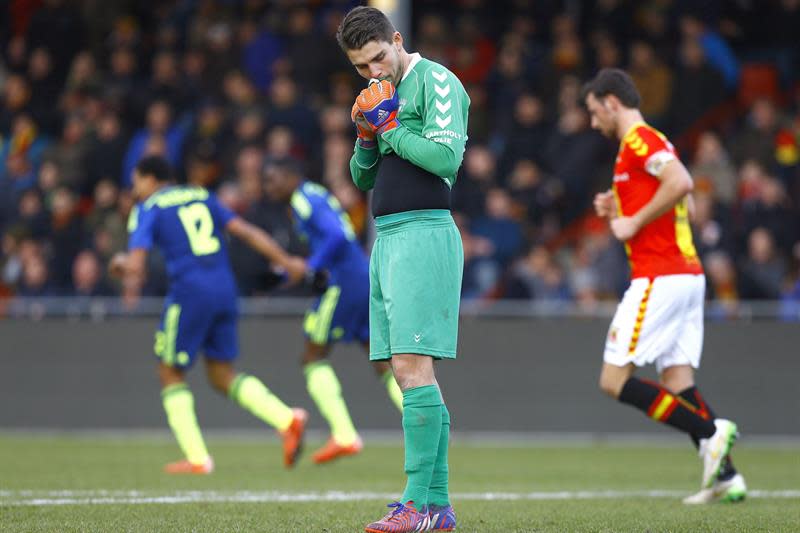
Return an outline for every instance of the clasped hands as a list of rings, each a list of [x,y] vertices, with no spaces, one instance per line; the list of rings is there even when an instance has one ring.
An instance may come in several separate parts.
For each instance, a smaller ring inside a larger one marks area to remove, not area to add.
[[[359,142],[362,147],[371,148],[375,146],[376,135],[380,135],[397,127],[400,123],[397,117],[399,101],[395,88],[391,82],[387,80],[380,81],[371,83],[368,87],[362,90],[356,99],[351,111],[351,119],[356,126]]]

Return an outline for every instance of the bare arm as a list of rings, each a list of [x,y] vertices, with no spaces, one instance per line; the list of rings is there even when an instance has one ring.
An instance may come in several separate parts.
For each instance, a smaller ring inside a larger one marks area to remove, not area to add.
[[[667,164],[660,176],[661,183],[651,200],[632,216],[624,216],[613,218],[610,222],[612,232],[617,239],[624,241],[631,239],[640,229],[671,209],[683,198],[693,190],[693,182],[687,170],[679,160],[673,160]]]
[[[239,217],[235,217],[226,225],[226,230],[244,242],[271,262],[285,270],[293,282],[302,279],[306,271],[305,263],[302,259],[290,255],[270,236],[263,230]]]
[[[693,182],[686,168],[677,158],[667,164],[660,177],[661,183],[652,199],[646,204],[633,216],[639,228],[643,227],[674,207],[681,199],[693,190]]]

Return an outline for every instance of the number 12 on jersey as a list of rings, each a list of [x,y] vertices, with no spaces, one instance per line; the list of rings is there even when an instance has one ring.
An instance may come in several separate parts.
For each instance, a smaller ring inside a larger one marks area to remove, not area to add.
[[[193,253],[197,256],[207,255],[215,253],[220,249],[220,243],[218,238],[214,236],[214,221],[208,208],[204,203],[196,202],[178,209],[178,215],[186,232]]]

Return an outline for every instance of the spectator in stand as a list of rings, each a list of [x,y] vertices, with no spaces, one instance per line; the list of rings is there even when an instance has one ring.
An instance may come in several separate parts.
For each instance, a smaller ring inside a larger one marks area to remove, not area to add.
[[[53,58],[49,49],[42,47],[37,47],[32,50],[29,57],[27,77],[31,88],[31,107],[37,112],[37,120],[44,132],[50,135],[56,135],[60,125],[58,110],[54,103],[58,101],[62,86],[62,79],[54,71]]]
[[[65,91],[81,91],[91,89],[98,89],[102,87],[104,83],[103,77],[98,70],[97,64],[94,56],[90,50],[83,50],[75,56],[70,67],[65,86]]]
[[[478,83],[484,83],[493,65],[496,52],[495,46],[492,41],[483,34],[481,26],[474,16],[467,14],[462,14],[455,21],[455,37],[451,46],[447,47],[446,51],[448,59],[445,63],[463,84]]]
[[[566,224],[583,214],[590,206],[590,199],[585,191],[594,189],[601,178],[601,174],[606,171],[608,157],[606,153],[606,141],[589,128],[589,119],[585,109],[576,105],[561,112],[556,130],[551,136],[547,147],[548,165],[553,175],[563,187],[565,208],[562,221]]]
[[[186,92],[186,96],[189,106],[193,109],[197,108],[205,99],[211,98],[219,96],[219,86],[215,84],[208,74],[207,69],[207,59],[203,51],[198,48],[190,48],[185,50],[181,59],[181,73],[182,79],[181,84]]]
[[[474,235],[470,232],[467,217],[460,213],[453,211],[453,217],[460,232],[464,249],[464,268],[462,286],[462,298],[473,299],[484,297],[493,286],[496,281],[496,273],[490,259],[493,252],[492,242],[485,238]]]
[[[660,128],[665,121],[667,111],[670,103],[673,79],[673,73],[657,55],[653,45],[646,41],[638,40],[631,45],[629,52],[629,72],[641,94],[642,102],[641,110],[646,120]]]
[[[104,179],[97,183],[94,190],[93,205],[85,219],[84,231],[89,235],[95,236],[99,233],[107,234],[109,239],[108,249],[101,254],[105,257],[111,251],[120,251],[124,249],[127,241],[127,221],[119,211],[118,205],[119,197],[119,190],[116,182],[109,179]]]
[[[787,250],[797,241],[796,226],[796,215],[792,213],[783,185],[776,178],[767,175],[762,177],[762,180],[756,191],[755,197],[744,201],[741,210],[744,222],[743,233],[750,236],[757,227],[765,228],[780,249]]]
[[[738,60],[730,47],[718,32],[709,25],[703,22],[699,17],[692,15],[684,15],[680,21],[680,27],[685,39],[691,39],[697,41],[702,48],[704,56],[707,58],[709,65],[719,72],[723,76],[726,88],[731,91],[737,87],[740,75],[740,66]]]
[[[319,147],[321,140],[319,136],[320,128],[316,113],[309,107],[304,98],[300,98],[302,92],[293,79],[287,76],[279,76],[274,79],[270,91],[270,103],[268,114],[271,125],[282,126],[290,129],[304,159],[312,155]]]
[[[50,274],[47,263],[40,254],[34,254],[22,263],[22,274],[16,292],[20,297],[50,297],[59,295],[59,292],[54,284],[50,281]]]
[[[182,150],[187,131],[186,124],[173,122],[173,111],[168,102],[161,100],[156,100],[148,106],[147,110],[145,127],[136,132],[130,141],[122,166],[122,173],[121,186],[130,189],[133,169],[140,159],[145,155],[148,142],[152,137],[162,137],[166,144],[166,156],[170,163],[175,167],[179,166],[182,156]]]
[[[741,266],[740,293],[742,298],[747,299],[762,300],[769,299],[773,300],[781,297],[785,277],[787,272],[784,260],[775,250],[775,242],[773,236],[766,228],[758,227],[748,235],[748,255]]]
[[[241,65],[249,78],[260,92],[265,93],[269,88],[272,82],[274,65],[283,54],[283,44],[280,38],[263,25],[252,19],[246,19],[238,26],[238,38],[241,51]],[[197,54],[202,58],[202,54]]]
[[[464,156],[463,174],[456,182],[453,188],[453,208],[470,218],[474,218],[483,214],[485,198],[489,190],[497,184],[496,174],[497,170],[497,163],[494,155],[485,145],[472,144],[467,146]]]
[[[14,198],[18,198],[21,192],[35,185],[36,174],[50,142],[39,130],[31,115],[27,113],[20,113],[14,118],[8,139],[8,141],[0,144],[0,185],[8,194],[12,194]]]
[[[532,81],[525,59],[522,47],[517,45],[504,45],[499,51],[494,69],[489,73],[486,84],[486,90],[488,97],[488,109],[496,128],[502,131],[507,131],[513,116],[513,108],[507,104],[516,100],[517,96],[530,88]]]
[[[502,175],[507,174],[519,159],[527,159],[541,165],[546,161],[546,147],[553,127],[546,120],[543,102],[538,96],[529,92],[524,92],[515,100],[513,119],[509,130],[502,133],[503,143],[503,158],[500,166]]]
[[[45,210],[41,195],[37,189],[29,189],[22,194],[19,203],[19,210],[17,219],[15,225],[23,229],[26,235],[38,240],[45,239],[50,235],[50,222],[47,211]]]
[[[701,45],[695,39],[684,39],[680,47],[680,65],[675,74],[668,114],[667,128],[673,138],[683,133],[706,113],[716,105],[722,102],[726,93],[723,79],[721,74],[708,65]]]
[[[692,221],[693,239],[698,255],[702,260],[710,253],[721,251],[730,254],[735,252],[733,224],[728,212],[723,205],[715,202],[715,196],[709,191],[696,191],[693,196],[695,207]]]
[[[776,148],[775,144],[776,138],[782,126],[778,111],[774,103],[766,98],[761,98],[754,101],[748,114],[746,122],[734,137],[731,146],[731,152],[736,163],[741,166],[745,161],[753,159],[759,162],[765,169],[772,169],[776,164],[775,152]]]
[[[120,115],[112,111],[107,111],[101,115],[91,137],[89,150],[86,158],[87,186],[91,191],[101,180],[110,180],[116,183],[120,183],[120,163],[123,159],[128,145],[128,139],[121,123]]]
[[[485,215],[474,219],[471,224],[471,230],[474,235],[488,239],[492,244],[493,252],[489,258],[495,271],[494,282],[499,281],[502,272],[523,248],[523,234],[519,222],[513,218],[512,205],[512,200],[508,192],[504,188],[496,187],[489,190],[486,199]]]
[[[81,50],[85,33],[85,24],[74,4],[65,0],[45,0],[42,7],[33,14],[27,32],[27,40],[32,50],[41,47],[48,49],[53,55],[53,67],[56,78],[60,81],[64,80],[73,57]]]
[[[728,208],[734,204],[737,194],[737,181],[736,170],[718,135],[710,131],[706,131],[699,138],[690,170],[690,173],[697,183],[704,180],[709,182],[713,190],[714,199]]]
[[[622,68],[622,52],[618,44],[615,40],[613,36],[606,31],[599,31],[594,34],[592,38],[592,45],[594,49],[594,66],[597,70],[604,68]]]
[[[448,65],[448,60],[446,47],[448,43],[447,37],[448,33],[448,24],[445,19],[441,14],[429,11],[425,11],[421,16],[418,22],[415,38],[416,44],[416,50],[424,57],[444,65]]]
[[[551,221],[558,217],[557,204],[561,195],[560,184],[545,174],[536,163],[528,159],[521,159],[516,162],[508,176],[507,185],[522,219],[527,226],[526,233],[534,235],[539,240],[545,241],[555,236],[542,231],[554,225]],[[555,224],[556,229],[559,224]]]
[[[79,194],[90,193],[91,185],[88,178],[87,165],[87,159],[91,146],[91,141],[87,132],[87,126],[84,117],[76,113],[67,117],[59,140],[47,148],[43,154],[43,160],[51,162],[57,167],[62,184]]]
[[[239,70],[230,70],[225,74],[222,86],[227,108],[225,113],[229,116],[235,116],[245,111],[253,109],[261,109],[263,102],[252,82]]]
[[[111,296],[113,292],[109,284],[103,277],[104,270],[101,266],[97,256],[92,250],[83,250],[76,256],[72,266],[72,287],[70,293],[71,296],[82,297],[102,297]]]
[[[270,129],[266,136],[266,155],[267,159],[279,159],[292,158],[301,155],[296,147],[294,134],[290,128],[283,126],[275,126]]]
[[[708,298],[717,302],[717,305],[709,306],[706,310],[707,317],[720,319],[735,315],[739,304],[739,295],[737,275],[734,263],[730,256],[726,252],[718,251],[707,255],[703,260],[708,282],[707,293]]]
[[[488,95],[484,84],[468,84],[464,86],[470,99],[470,105],[468,117],[469,131],[469,141],[483,144],[489,143],[492,133],[493,119],[490,115],[488,108]]]
[[[138,65],[136,55],[132,50],[122,46],[111,50],[109,62],[109,70],[104,81],[104,95],[111,107],[118,110],[124,123],[129,123],[140,119],[135,108],[133,97],[140,85],[137,76]]]
[[[285,39],[286,52],[284,57],[287,68],[283,71],[292,78],[308,97],[313,101],[319,100],[327,91],[327,83],[334,69],[342,65],[341,55],[338,51],[334,40],[317,26],[312,10],[307,6],[298,5],[292,8],[288,15],[286,26],[287,32]]]
[[[192,128],[188,134],[184,150],[188,153],[204,152],[212,154],[216,157],[221,157],[223,166],[227,169],[232,168],[224,156],[229,143],[229,132],[227,128],[225,113],[220,103],[212,99],[208,99],[200,104]],[[260,124],[248,142],[256,142],[261,133]]]
[[[156,53],[151,65],[151,76],[147,86],[140,91],[139,97],[144,105],[139,107],[145,108],[151,103],[159,100],[168,103],[174,114],[180,116],[185,110],[188,102],[186,92],[183,85],[177,57],[173,51],[161,50]]]
[[[504,297],[512,299],[529,299],[552,303],[569,301],[572,297],[562,269],[554,260],[551,253],[544,246],[533,246],[525,256],[513,266],[504,293]]]
[[[6,135],[12,131],[14,121],[20,113],[27,112],[34,120],[37,116],[37,110],[32,108],[31,101],[31,90],[30,85],[26,78],[20,74],[12,74],[6,78],[5,82],[2,88],[2,104],[0,107],[0,134]]]
[[[62,186],[54,192],[51,210],[52,214],[50,242],[52,247],[52,252],[50,264],[53,284],[59,290],[68,288],[70,284],[70,278],[71,266],[75,257],[86,243],[86,234],[84,233],[82,221],[79,217],[76,195],[69,189]]]

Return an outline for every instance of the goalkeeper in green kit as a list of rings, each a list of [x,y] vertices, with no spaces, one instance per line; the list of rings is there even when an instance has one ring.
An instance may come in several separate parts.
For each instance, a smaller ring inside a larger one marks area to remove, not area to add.
[[[359,134],[350,166],[354,183],[362,190],[374,189],[372,208],[377,234],[370,261],[370,360],[390,360],[394,375],[403,392],[403,421],[407,482],[401,501],[390,504],[391,511],[384,518],[365,527],[367,532],[452,531],[457,521],[448,497],[448,448],[450,417],[434,374],[433,360],[456,358],[459,306],[464,258],[461,237],[450,213],[450,192],[465,151],[469,99],[460,81],[443,66],[403,49],[403,38],[381,11],[368,7],[356,7],[345,16],[337,33],[337,41],[359,74],[372,82],[357,98],[351,114]]]

